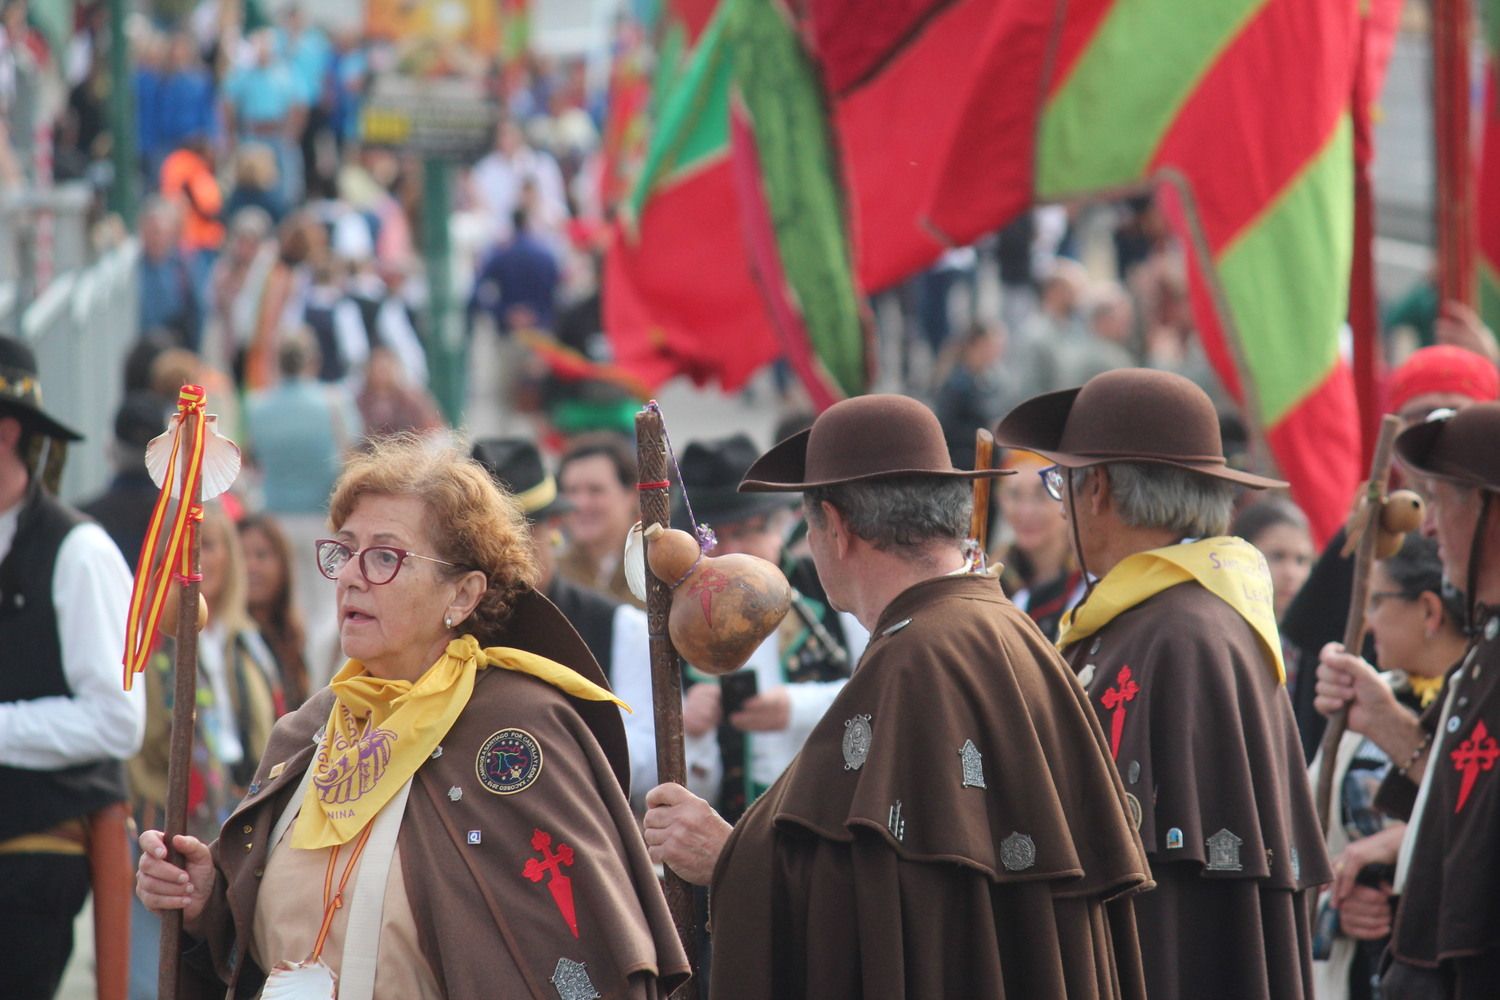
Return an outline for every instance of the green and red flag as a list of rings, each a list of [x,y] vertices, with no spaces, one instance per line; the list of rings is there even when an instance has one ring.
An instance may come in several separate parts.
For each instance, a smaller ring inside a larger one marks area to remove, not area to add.
[[[1349,113],[1361,22],[1355,5],[1329,0],[1227,0],[1209,4],[1184,4],[1170,0],[1083,0],[1058,6],[1042,72],[1027,92],[1007,61],[1017,36],[1034,48],[1037,28],[1019,15],[1008,25],[994,13],[985,59],[962,98],[961,124],[930,197],[928,216],[933,228],[962,245],[1005,219],[972,211],[975,204],[1009,205],[983,189],[982,165],[1016,154],[1018,141],[1000,123],[1025,118],[1018,98],[996,105],[996,94],[1018,90],[1036,95],[1032,199],[1046,202],[1157,183],[1186,250],[1191,297],[1202,343],[1223,383],[1262,434],[1322,541],[1338,527],[1362,471],[1354,381],[1338,346],[1347,308],[1352,241],[1353,138]]]

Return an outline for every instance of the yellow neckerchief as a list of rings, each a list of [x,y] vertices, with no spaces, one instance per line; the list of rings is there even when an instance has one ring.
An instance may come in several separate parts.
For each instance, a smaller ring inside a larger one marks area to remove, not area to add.
[[[431,755],[470,701],[478,669],[491,666],[531,675],[583,700],[612,702],[629,711],[629,707],[607,691],[565,666],[539,655],[511,647],[481,648],[473,635],[465,635],[451,641],[442,656],[416,681],[377,678],[366,674],[362,663],[350,659],[329,684],[336,697],[291,841],[294,848],[315,849],[346,843],[355,837]]]
[[[1060,651],[1098,631],[1119,615],[1172,586],[1195,580],[1229,605],[1251,625],[1273,664],[1278,682],[1285,684],[1285,671],[1272,600],[1272,582],[1262,554],[1247,542],[1236,537],[1215,537],[1138,553],[1121,561],[1099,582],[1083,604],[1063,616],[1057,645]]]
[[[1419,699],[1420,706],[1425,709],[1435,700],[1442,689],[1445,681],[1445,676],[1429,677],[1412,674],[1407,674],[1406,679],[1411,690]]]

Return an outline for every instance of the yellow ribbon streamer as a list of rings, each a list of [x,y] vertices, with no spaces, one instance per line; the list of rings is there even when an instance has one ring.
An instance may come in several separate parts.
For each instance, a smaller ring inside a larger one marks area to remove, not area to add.
[[[1100,630],[1117,616],[1165,590],[1182,583],[1196,581],[1233,608],[1252,627],[1272,663],[1278,682],[1285,684],[1285,670],[1272,599],[1272,580],[1261,552],[1242,539],[1225,536],[1138,553],[1123,560],[1101,579],[1085,602],[1062,618],[1058,649],[1065,649]]]
[[[184,385],[179,392],[177,428],[185,426],[189,412],[198,414],[191,440],[174,443],[138,559],[126,624],[126,645],[123,657],[125,690],[132,690],[134,676],[145,668],[169,587],[175,577],[186,581],[194,575],[191,539],[196,525],[202,518],[202,506],[191,502],[201,476],[205,443],[205,419],[206,397],[202,386]],[[160,539],[177,471],[178,458],[185,448],[184,475],[179,505],[173,518],[162,560],[162,569],[153,577],[153,555]],[[181,609],[180,614],[196,614],[196,609]]]
[[[431,755],[470,700],[478,670],[491,666],[531,675],[579,699],[613,703],[630,712],[629,706],[605,689],[567,667],[540,655],[511,647],[482,648],[471,634],[451,640],[442,656],[416,681],[372,677],[358,660],[349,660],[329,684],[336,697],[291,840],[293,848],[315,849],[347,843],[355,837]]]

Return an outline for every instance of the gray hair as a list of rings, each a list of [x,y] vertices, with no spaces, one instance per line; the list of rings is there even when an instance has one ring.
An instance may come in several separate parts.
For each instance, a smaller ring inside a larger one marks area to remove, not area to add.
[[[1131,462],[1115,463],[1094,467],[1107,478],[1114,502],[1124,523],[1131,528],[1167,529],[1183,537],[1212,537],[1226,534],[1229,529],[1235,492],[1233,483],[1170,465]],[[1074,490],[1080,489],[1089,469],[1075,469],[1071,471]]]
[[[967,537],[972,509],[972,488],[968,480],[918,475],[811,488],[802,494],[808,517],[820,527],[823,523],[822,503],[827,502],[840,512],[851,532],[882,551],[917,549],[935,541],[958,543]]]

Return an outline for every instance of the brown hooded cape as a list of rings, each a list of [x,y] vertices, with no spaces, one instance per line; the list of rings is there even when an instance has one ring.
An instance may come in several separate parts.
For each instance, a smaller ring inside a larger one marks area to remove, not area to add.
[[[629,768],[619,711],[613,704],[579,701],[530,676],[492,667],[479,671],[471,700],[441,743],[442,752],[417,770],[398,837],[404,880],[423,953],[446,996],[556,1000],[560,992],[550,981],[561,959],[582,963],[595,989],[605,996],[656,1000],[685,980],[688,966],[626,797]],[[188,950],[184,997],[253,997],[266,974],[248,956],[248,943],[271,830],[300,783],[334,700],[326,688],[296,712],[278,721],[249,794],[227,821],[212,849],[219,876],[201,921],[205,937]],[[577,635],[547,599],[533,592],[521,597],[502,634],[486,643],[527,649],[563,664],[602,686],[604,678]],[[476,768],[477,753],[492,734],[508,728],[523,729],[542,747],[542,766],[533,784],[512,794],[493,794],[480,783]],[[522,875],[527,861],[538,856],[529,841],[538,828],[574,850],[574,863],[563,871],[571,881],[578,933],[575,939],[548,887]],[[320,906],[322,886],[310,886],[308,906]],[[468,832],[478,830],[480,843],[469,843]]]
[[[741,818],[721,856],[713,879],[710,916],[714,947],[711,996],[716,1000],[985,997],[1143,998],[1131,893],[1148,883],[1147,866],[1097,721],[1084,704],[1084,694],[1032,622],[1006,599],[993,577],[965,576],[928,580],[899,594],[882,614],[861,664],[784,776]],[[964,767],[967,741],[979,752],[979,773]],[[868,724],[868,753],[848,734]]]
[[[1500,618],[1491,612],[1469,657],[1448,677],[1454,693],[1446,727],[1435,733],[1427,767],[1434,770],[1389,948],[1399,967],[1387,972],[1387,984],[1419,980],[1434,992],[1421,994],[1413,982],[1410,995],[1470,1000],[1500,996]],[[1446,698],[1434,704],[1428,715],[1434,728]],[[1405,781],[1393,772],[1386,788]]]
[[[1173,586],[1124,612],[1094,634],[1070,645],[1063,653],[1087,683],[1088,697],[1113,742],[1117,713],[1123,709],[1116,765],[1140,815],[1139,831],[1158,887],[1137,898],[1136,909],[1148,992],[1152,1000],[1312,1000],[1308,891],[1331,878],[1325,847],[1314,811],[1291,704],[1251,626],[1232,608],[1196,582]],[[1223,852],[1214,858],[1210,840]]]

